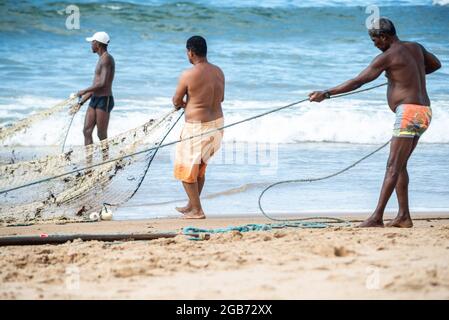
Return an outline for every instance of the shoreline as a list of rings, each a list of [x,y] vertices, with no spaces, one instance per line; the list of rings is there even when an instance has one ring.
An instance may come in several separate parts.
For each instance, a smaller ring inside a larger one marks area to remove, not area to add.
[[[63,231],[74,233],[99,233],[104,232],[135,233],[141,232],[146,233],[164,232],[169,231],[178,231],[185,227],[192,226],[203,228],[222,228],[224,227],[251,224],[275,224],[283,221],[271,220],[261,215],[221,215],[211,215],[205,219],[198,220],[194,219],[182,219],[181,216],[173,217],[103,221],[81,221],[77,222],[69,221],[54,221],[50,220],[42,223],[18,224],[13,223],[0,226],[0,236],[36,235],[44,233],[49,234],[53,233],[58,234]],[[441,213],[417,214],[413,221],[447,221],[449,224],[449,212],[439,212]],[[367,217],[358,215],[348,215],[340,217],[330,215],[329,218],[337,218],[351,223],[351,228],[363,221]],[[312,215],[295,215],[298,219],[310,217]],[[384,218],[385,222],[394,218],[393,214]],[[328,222],[330,228],[339,222]],[[387,229],[395,229],[393,228],[384,228]],[[289,218],[288,214],[285,218]]]
[[[210,299],[215,300],[238,299],[449,299],[449,215],[437,217],[416,217],[414,229],[381,228],[361,229],[341,226],[322,229],[289,228],[246,232],[235,231],[219,234],[212,234],[209,240],[193,241],[183,235],[146,241],[120,241],[110,242],[73,240],[59,245],[11,246],[0,248],[0,299]],[[156,233],[164,231],[178,231],[187,226],[214,228],[252,223],[271,223],[268,219],[244,217],[236,218],[227,217],[202,220],[154,219],[131,221],[107,221],[92,223],[43,224],[20,227],[0,227],[0,236],[84,233]]]

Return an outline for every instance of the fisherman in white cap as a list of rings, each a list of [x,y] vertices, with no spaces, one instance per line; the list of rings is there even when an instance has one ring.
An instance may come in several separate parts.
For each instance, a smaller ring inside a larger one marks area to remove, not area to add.
[[[95,71],[93,84],[89,87],[76,93],[80,98],[78,109],[90,98],[89,108],[86,113],[83,132],[84,136],[84,142],[86,146],[93,143],[92,132],[97,125],[97,135],[100,140],[107,139],[107,132],[110,113],[114,106],[114,101],[112,93],[112,83],[114,78],[115,68],[115,63],[113,57],[108,53],[107,49],[110,39],[109,35],[105,32],[97,32],[91,37],[85,39],[91,43],[92,52],[98,54],[99,58]]]

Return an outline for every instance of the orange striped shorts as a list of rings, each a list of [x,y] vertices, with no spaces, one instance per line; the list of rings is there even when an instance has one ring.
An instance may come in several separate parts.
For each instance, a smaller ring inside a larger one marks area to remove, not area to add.
[[[393,137],[411,137],[409,138],[419,137],[427,130],[430,124],[432,116],[432,111],[430,107],[426,106],[411,104],[402,104],[397,107],[395,112],[396,114],[396,119],[393,132]]]

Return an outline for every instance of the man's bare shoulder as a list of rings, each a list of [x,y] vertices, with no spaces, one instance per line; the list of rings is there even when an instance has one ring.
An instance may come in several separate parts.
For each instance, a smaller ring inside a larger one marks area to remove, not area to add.
[[[417,42],[407,41],[401,41],[401,46],[399,47],[399,51],[402,50],[406,50],[406,52],[411,53],[415,58],[420,59],[421,59],[422,56],[426,54],[426,49],[421,44]]]
[[[183,72],[182,76],[188,79],[194,79],[199,77],[203,77],[205,71],[211,70],[207,68],[204,68],[204,65],[196,65],[188,69],[187,69]]]
[[[105,53],[101,58],[101,64],[105,66],[115,65],[115,61],[112,55],[108,53]]]
[[[186,80],[193,80],[197,78],[201,78],[204,76],[204,72],[214,72],[218,73],[221,77],[224,77],[223,71],[217,66],[210,63],[208,63],[207,69],[202,66],[193,66],[192,68],[184,70],[181,75],[181,79],[182,78]]]
[[[211,64],[210,62],[211,67],[215,69],[217,72],[223,76],[224,76],[224,74],[221,68],[218,66],[214,64]]]
[[[191,78],[195,75],[196,72],[195,67],[191,67],[193,68],[186,69],[183,71],[182,72],[180,76],[180,79],[187,80]]]
[[[402,44],[406,46],[413,47],[422,47],[422,45],[417,42],[411,41],[401,41],[401,45]]]
[[[388,50],[377,55],[372,61],[371,65],[376,66],[385,66],[391,60],[391,56],[395,54],[394,53],[391,49]]]

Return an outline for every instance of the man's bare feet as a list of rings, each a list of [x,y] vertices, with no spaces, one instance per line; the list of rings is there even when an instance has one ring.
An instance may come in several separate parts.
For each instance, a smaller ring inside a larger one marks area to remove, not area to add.
[[[184,216],[181,218],[184,219],[204,219],[206,218],[204,212],[200,209],[193,209],[189,211],[184,213]]]
[[[383,228],[384,226],[383,221],[376,218],[373,218],[371,217],[367,219],[359,225],[356,227],[361,228],[369,228],[376,227]]]
[[[175,207],[175,211],[176,210],[181,213],[184,214],[188,212],[192,209],[189,203],[187,206],[181,207]]]
[[[406,215],[404,216],[398,216],[394,219],[386,224],[387,227],[408,228],[409,228],[413,227],[413,223],[411,217]]]

